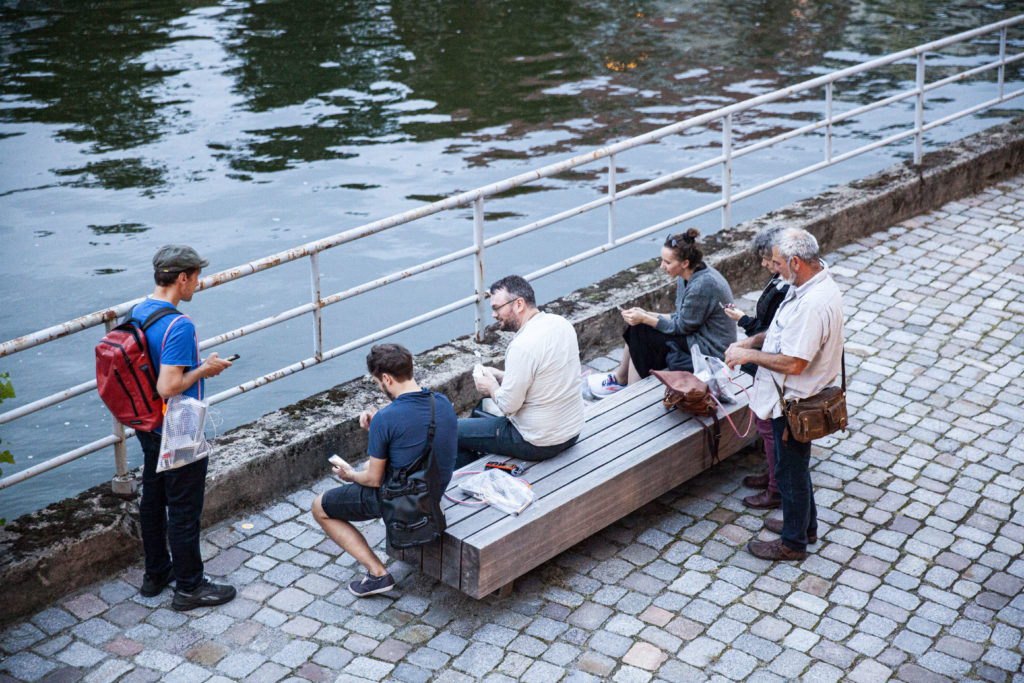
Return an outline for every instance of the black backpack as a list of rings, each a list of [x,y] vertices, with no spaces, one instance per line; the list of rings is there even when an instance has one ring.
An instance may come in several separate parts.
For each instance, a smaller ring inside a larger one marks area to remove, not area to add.
[[[388,464],[385,479],[379,490],[381,501],[382,515],[386,528],[388,542],[393,548],[400,549],[428,544],[440,538],[446,527],[446,520],[439,504],[443,494],[438,466],[433,451],[435,427],[435,398],[431,391],[431,416],[426,445],[417,459],[406,467],[395,470]]]

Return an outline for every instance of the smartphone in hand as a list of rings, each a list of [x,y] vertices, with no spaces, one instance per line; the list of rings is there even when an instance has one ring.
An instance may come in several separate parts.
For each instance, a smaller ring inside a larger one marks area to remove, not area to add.
[[[338,454],[332,454],[328,459],[331,464],[335,467],[341,467],[346,463]]]

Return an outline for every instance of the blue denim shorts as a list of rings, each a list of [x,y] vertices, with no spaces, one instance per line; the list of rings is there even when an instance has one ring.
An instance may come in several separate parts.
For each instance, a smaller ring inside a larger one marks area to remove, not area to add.
[[[379,489],[352,483],[334,488],[324,493],[321,499],[321,506],[329,518],[351,522],[366,521],[382,517]]]

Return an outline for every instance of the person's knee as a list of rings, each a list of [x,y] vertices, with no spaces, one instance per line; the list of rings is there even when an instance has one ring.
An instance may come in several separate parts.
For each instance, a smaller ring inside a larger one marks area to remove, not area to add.
[[[311,512],[315,521],[322,524],[323,521],[329,518],[324,510],[322,506],[322,499],[323,495],[321,492],[314,500],[311,505]]]

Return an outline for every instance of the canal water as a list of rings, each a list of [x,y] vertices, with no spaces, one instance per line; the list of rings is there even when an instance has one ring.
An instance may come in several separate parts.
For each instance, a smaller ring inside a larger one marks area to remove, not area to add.
[[[210,259],[212,273],[837,69],[1011,16],[1024,4],[957,0],[706,0],[702,1],[502,0],[479,2],[288,0],[206,3],[163,0],[42,3],[2,0],[0,18],[0,342],[151,292],[151,254],[164,242],[188,242]],[[472,244],[472,211],[458,210],[340,247],[322,257],[322,292],[333,293]],[[463,261],[325,310],[325,348],[330,348],[472,293],[472,263]],[[308,301],[309,269],[304,261],[199,294],[185,306],[206,338]],[[17,462],[2,465],[5,476],[109,433],[109,417],[93,394],[0,427],[0,450],[9,449]],[[97,330],[0,359],[18,395],[2,405],[3,411],[91,378]],[[606,190],[605,163],[543,181],[486,203],[486,233],[491,236],[602,195]],[[606,213],[598,211],[487,251],[486,278],[534,270],[605,241]],[[213,393],[312,355],[312,320],[305,316],[271,331],[231,342],[219,351],[242,354],[234,368],[208,384]],[[360,351],[215,407],[219,432],[363,372],[364,351]],[[0,492],[0,516],[9,519],[112,477],[114,460],[109,449]],[[913,156],[910,142],[878,151],[740,203],[732,211],[734,223]],[[721,132],[713,127],[680,135],[616,159],[620,188],[716,155]],[[624,234],[713,200],[721,193],[719,168],[618,206],[619,233]],[[756,140],[823,116],[822,91],[745,113],[734,122],[734,145]],[[656,254],[661,235],[537,281],[539,298],[546,301]],[[823,139],[809,135],[735,162],[735,192],[822,157]],[[835,94],[837,112],[914,85],[914,65],[902,64],[842,81]],[[903,129],[913,122],[913,106],[906,102],[836,127],[835,154]],[[988,61],[999,52],[995,34],[928,57],[929,79]],[[943,88],[929,97],[926,120],[996,95],[993,75]],[[464,309],[394,338],[418,352],[473,329],[472,310]],[[1019,115],[1019,102],[938,129],[925,139],[929,149]],[[693,222],[709,234],[721,227],[716,212]],[[1014,29],[1008,38],[1011,53],[1024,46],[1024,32]],[[1008,68],[1009,87],[1021,87],[1019,68]],[[129,464],[138,466],[141,455],[132,441]]]

